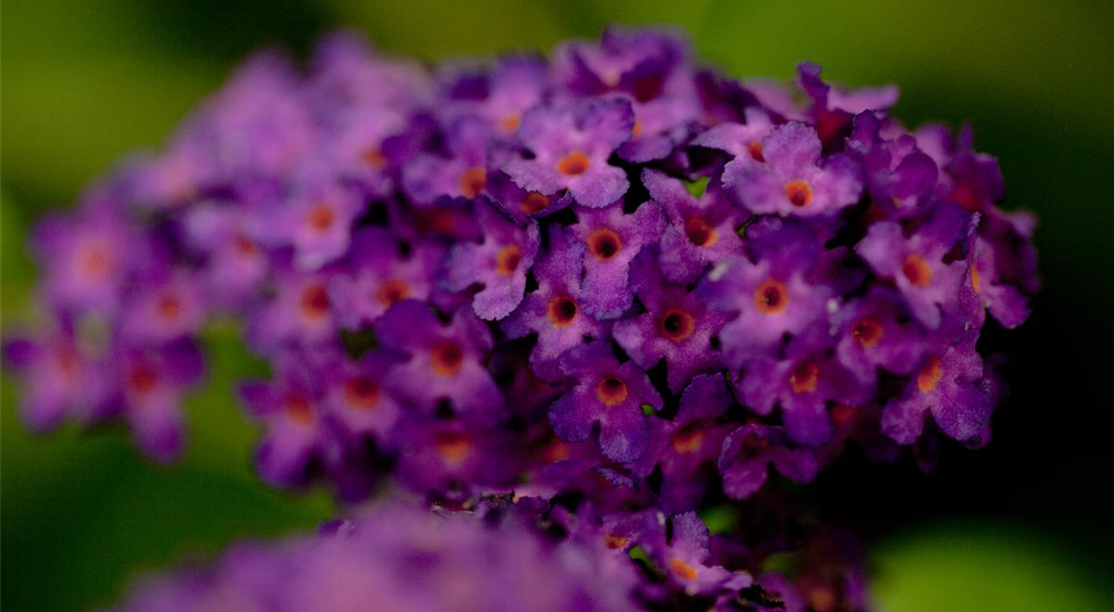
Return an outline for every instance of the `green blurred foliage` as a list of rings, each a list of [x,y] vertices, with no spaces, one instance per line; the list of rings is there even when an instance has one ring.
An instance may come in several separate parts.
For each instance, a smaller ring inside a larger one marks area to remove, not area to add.
[[[1042,219],[1038,237],[1047,287],[1028,339],[1051,351],[1112,337],[1114,248],[1106,233],[1114,224],[1108,184],[1114,156],[1114,9],[1107,1],[989,0],[794,2],[619,0],[614,1],[410,0],[406,2],[207,0],[152,1],[6,0],[0,8],[0,268],[4,330],[34,319],[29,294],[33,271],[22,245],[28,223],[47,208],[71,203],[83,186],[132,150],[158,147],[190,108],[216,88],[241,58],[262,45],[278,44],[304,56],[318,35],[340,25],[364,31],[383,49],[429,60],[526,48],[544,49],[569,36],[592,37],[608,22],[676,24],[691,32],[701,57],[736,75],[790,76],[798,60],[822,62],[827,77],[854,84],[900,83],[904,95],[896,113],[914,123],[926,120],[976,123],[979,147],[1000,156],[1010,192],[1008,206],[1034,209]],[[1,607],[13,610],[81,610],[115,600],[135,573],[213,552],[240,536],[265,536],[314,526],[334,509],[321,491],[300,499],[269,491],[249,471],[252,431],[231,400],[233,380],[262,371],[236,342],[232,326],[220,326],[205,337],[213,356],[209,386],[188,404],[193,444],[183,464],[165,469],[141,462],[120,431],[65,431],[45,439],[32,438],[18,426],[16,389],[5,376],[0,411],[0,501],[2,505]],[[1028,524],[1013,530],[962,523],[895,534],[878,546],[878,598],[893,612],[1097,610],[1110,605],[1108,578],[1090,553],[1067,547]],[[1058,314],[1072,318],[1070,330],[1049,322]],[[1085,477],[1067,475],[1065,483],[1088,487]]]

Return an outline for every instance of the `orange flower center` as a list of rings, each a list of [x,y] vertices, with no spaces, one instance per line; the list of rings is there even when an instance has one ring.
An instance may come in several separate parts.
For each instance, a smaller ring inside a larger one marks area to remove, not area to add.
[[[95,277],[100,277],[105,275],[108,271],[110,267],[110,259],[106,250],[99,245],[87,247],[80,259],[83,268],[87,275]]]
[[[565,328],[572,324],[578,316],[578,306],[575,300],[569,296],[559,296],[551,299],[547,305],[547,316],[552,325],[557,328]]]
[[[520,202],[520,209],[527,215],[533,214],[545,209],[550,205],[550,198],[538,192],[528,192]]]
[[[659,321],[659,333],[664,337],[672,341],[677,342],[683,341],[691,336],[695,328],[695,321],[693,316],[683,309],[675,308],[666,311]]]
[[[503,115],[498,121],[499,128],[505,133],[510,134],[516,131],[521,123],[521,113],[516,111]]]
[[[820,369],[816,363],[809,361],[800,364],[795,368],[790,377],[790,385],[793,392],[798,393],[811,392],[816,390],[819,377]]]
[[[675,434],[672,438],[671,442],[674,449],[679,453],[684,454],[696,452],[701,448],[705,435],[704,431],[698,430],[682,431]]]
[[[934,390],[942,376],[942,372],[941,361],[939,357],[932,357],[926,366],[917,374],[917,385],[919,390],[925,394]]]
[[[981,281],[977,266],[973,261],[970,268],[971,272],[971,284],[972,288],[976,294],[981,293]]]
[[[384,281],[380,284],[376,293],[376,297],[380,303],[386,306],[392,305],[396,302],[406,298],[409,294],[409,286],[405,281],[395,278],[391,278]]]
[[[459,187],[463,196],[467,198],[474,198],[485,189],[487,180],[487,172],[485,168],[481,166],[466,169],[459,180]]]
[[[146,366],[141,365],[131,369],[128,375],[127,383],[129,388],[137,394],[145,394],[150,392],[155,388],[158,383],[159,378],[157,373],[152,369]]]
[[[811,203],[813,195],[810,185],[806,181],[800,180],[795,180],[786,184],[784,188],[786,197],[793,206],[798,207],[804,207]]]
[[[711,247],[716,241],[718,236],[715,230],[708,222],[698,216],[685,221],[685,233],[690,242],[696,246],[705,247]]]
[[[628,538],[622,536],[610,534],[605,534],[604,539],[605,544],[608,549],[619,549],[624,547],[628,542]]]
[[[789,301],[787,289],[784,284],[773,279],[768,279],[760,284],[754,293],[754,299],[757,309],[762,313],[768,315],[776,314],[782,312],[788,305]]]
[[[629,394],[626,384],[622,379],[614,376],[609,376],[600,380],[597,386],[597,398],[606,406],[611,407],[619,404],[626,400]]]
[[[168,320],[174,320],[181,314],[182,306],[178,298],[171,293],[166,293],[159,297],[157,304],[157,310],[162,317]]]
[[[557,171],[562,174],[568,176],[577,176],[582,174],[587,171],[590,165],[590,160],[582,151],[573,151],[566,156],[560,159],[557,164]]]
[[[760,141],[752,141],[746,144],[748,152],[755,161],[761,162],[765,162],[764,155],[763,146]]]
[[[438,453],[447,464],[454,465],[458,465],[469,456],[472,450],[473,446],[472,442],[467,435],[461,433],[449,432],[440,432],[435,437],[434,444]]]
[[[622,241],[619,235],[613,230],[609,228],[600,228],[593,231],[587,238],[587,243],[589,250],[594,257],[601,261],[606,261],[618,254],[622,247]]]
[[[513,243],[502,248],[498,253],[496,259],[496,271],[503,276],[510,276],[515,272],[522,258],[521,248]]]
[[[381,170],[385,168],[387,163],[386,158],[378,147],[374,147],[366,150],[361,157],[364,163],[374,170]]]
[[[857,342],[864,348],[868,349],[876,345],[883,335],[884,329],[880,323],[874,319],[870,318],[864,318],[857,322],[852,330],[852,335]]]
[[[691,581],[695,579],[697,575],[697,570],[680,559],[674,558],[669,562],[669,569],[677,576],[682,579]]]
[[[288,398],[285,406],[286,412],[292,420],[300,424],[306,424],[311,421],[313,416],[312,407],[309,401],[303,395],[297,394]]]
[[[909,254],[904,260],[902,266],[902,271],[909,283],[916,287],[923,288],[929,285],[932,277],[932,269],[924,259],[916,254]]]
[[[236,235],[235,242],[236,249],[243,255],[253,255],[257,253],[259,249],[256,243],[241,233]]]
[[[456,375],[462,368],[464,359],[464,355],[459,343],[453,340],[442,340],[435,344],[431,352],[431,360],[432,368],[435,374],[446,377]]]
[[[643,131],[644,127],[642,123],[636,120],[633,124],[632,129],[632,136],[635,137],[639,136]]]
[[[355,408],[364,409],[373,409],[377,405],[379,397],[380,391],[378,383],[375,379],[368,376],[356,376],[347,380],[345,387],[345,397],[348,403]]]
[[[322,232],[328,230],[333,224],[335,220],[335,214],[333,208],[325,203],[319,203],[311,209],[308,220],[311,227],[316,230]]]
[[[324,286],[319,283],[315,283],[308,286],[303,290],[300,302],[301,308],[305,316],[312,319],[320,319],[327,315],[330,307],[328,295]]]

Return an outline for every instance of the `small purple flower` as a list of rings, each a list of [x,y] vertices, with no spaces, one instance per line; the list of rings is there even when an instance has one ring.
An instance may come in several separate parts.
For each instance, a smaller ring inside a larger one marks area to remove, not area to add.
[[[1031,242],[1036,220],[1029,214],[1022,212],[1007,214],[994,212],[981,217],[974,247],[969,255],[971,262],[970,283],[979,300],[1005,328],[1015,328],[1027,319],[1029,312],[1028,297],[1039,290],[1040,284],[1036,266],[1036,254]]]
[[[519,338],[537,332],[538,342],[530,356],[530,366],[538,376],[547,381],[558,381],[564,377],[558,365],[558,357],[567,350],[582,344],[586,336],[601,340],[610,337],[610,324],[598,320],[584,311],[581,305],[582,295],[581,279],[585,246],[569,229],[551,225],[549,235],[549,252],[534,266],[534,274],[538,282],[537,290],[526,296],[521,306],[503,321],[503,329],[512,338]]]
[[[926,414],[930,414],[943,432],[953,439],[965,442],[976,440],[982,435],[989,422],[996,397],[995,385],[984,369],[982,359],[974,348],[974,340],[969,332],[955,344],[928,351],[901,395],[887,403],[883,412],[881,426],[884,433],[900,444],[910,445],[919,438],[923,428]]]
[[[417,493],[431,493],[461,489],[465,498],[484,487],[506,486],[519,466],[508,460],[511,456],[510,441],[503,430],[486,428],[459,420],[439,420],[409,419],[399,424],[394,435],[399,452],[398,480]]]
[[[861,158],[866,188],[874,205],[879,207],[891,217],[908,217],[923,211],[936,195],[939,170],[931,157],[918,149],[916,140],[913,136],[901,132],[891,139],[884,138],[883,129],[896,130],[872,112],[865,112],[855,117],[851,134],[847,141],[848,151]]]
[[[909,319],[902,299],[891,290],[883,287],[875,287],[864,297],[843,307],[836,317],[835,323],[839,326],[839,338],[836,351],[840,363],[864,383],[875,384],[878,368],[900,375],[908,375],[920,360],[924,349],[925,333],[918,323]]]
[[[735,230],[742,223],[739,212],[723,197],[722,190],[711,188],[699,199],[692,196],[680,181],[653,170],[645,170],[641,178],[653,201],[659,204],[665,212],[669,222],[661,241],[661,269],[666,279],[678,283],[695,282],[708,266],[718,263],[730,256],[742,253],[743,242]]]
[[[275,294],[271,299],[257,306],[250,316],[246,333],[248,344],[255,350],[263,354],[272,354],[291,346],[319,346],[336,338],[337,326],[327,288],[331,273],[322,272],[301,272],[291,269],[288,263],[280,261],[273,263]]]
[[[879,88],[866,88],[845,92],[826,83],[820,77],[821,69],[818,65],[803,61],[798,67],[798,85],[811,101],[808,112],[826,149],[834,148],[848,132],[853,116],[868,110],[886,111],[896,103],[899,95],[898,87],[892,85]]]
[[[415,206],[429,206],[441,198],[455,198],[460,197],[471,199],[485,192],[488,175],[488,144],[491,139],[492,128],[482,119],[472,116],[466,116],[455,120],[448,128],[444,136],[445,155],[421,154],[406,162],[402,175],[402,187]]]
[[[505,139],[513,137],[521,123],[523,113],[541,101],[548,84],[548,65],[539,57],[524,55],[513,55],[500,58],[494,67],[489,69],[466,65],[449,64],[440,76],[444,107],[433,110],[441,115],[451,118],[471,115],[481,118],[493,128],[494,136]]]
[[[738,157],[724,168],[723,185],[739,205],[754,213],[809,216],[830,215],[858,201],[862,187],[857,164],[846,155],[834,155],[821,159],[821,142],[813,128],[803,123],[791,122],[774,128],[762,141],[763,162],[756,161],[751,153]]]
[[[140,279],[124,307],[121,328],[123,335],[132,341],[155,343],[167,342],[189,336],[199,331],[205,320],[206,310],[195,276],[188,270],[158,272],[157,276]]]
[[[434,276],[440,268],[444,257],[444,247],[434,241],[422,239],[404,244],[407,255],[403,257],[404,245],[389,229],[371,226],[358,229],[354,234],[346,263],[328,281],[328,297],[341,327],[357,329],[372,323],[397,302],[406,299],[429,299],[434,283]]]
[[[680,586],[690,595],[711,594],[721,590],[734,591],[750,586],[752,579],[749,574],[732,572],[720,566],[709,564],[709,530],[696,513],[691,511],[674,516],[672,520],[672,533],[668,547],[651,547],[650,553],[666,572],[670,581]]]
[[[561,370],[578,382],[576,386],[552,405],[550,412],[550,420],[558,436],[565,442],[581,442],[588,439],[596,422],[600,424],[600,447],[606,457],[624,463],[636,459],[646,451],[649,441],[649,427],[641,406],[648,405],[656,410],[661,408],[662,400],[645,373],[632,362],[620,364],[609,345],[603,342],[593,342],[567,351],[560,360]]]
[[[630,185],[623,169],[608,164],[608,158],[618,147],[629,139],[633,128],[633,115],[629,102],[619,99],[589,101],[568,107],[537,106],[531,109],[523,117],[517,136],[534,157],[512,159],[504,164],[503,168],[521,188],[548,196],[566,188],[579,205],[594,208],[604,207],[623,197]]]
[[[519,306],[522,300],[526,284],[526,275],[533,263],[539,247],[538,225],[531,220],[523,228],[505,216],[489,201],[485,199],[476,205],[476,216],[484,233],[484,240],[481,244],[463,243],[455,245],[450,252],[446,264],[447,272],[445,286],[449,291],[462,291],[475,284],[483,285],[473,298],[473,308],[478,316],[486,320],[502,320]]]
[[[596,210],[582,209],[578,211],[579,221],[573,228],[577,235],[584,243],[587,249],[583,258],[585,273],[583,284],[584,294],[583,309],[599,319],[613,319],[622,315],[632,304],[632,294],[628,287],[630,264],[644,246],[654,244],[661,236],[665,222],[659,206],[651,201],[642,205],[632,214],[624,214],[622,205],[617,203],[607,208]]]
[[[198,347],[190,341],[180,341],[158,348],[115,347],[113,369],[121,378],[120,385],[124,419],[129,423],[136,444],[143,453],[160,462],[170,462],[179,457],[185,446],[186,429],[181,409],[182,392],[202,377],[204,369],[203,358]]]
[[[37,433],[45,433],[57,427],[64,419],[75,418],[86,423],[103,414],[113,389],[110,380],[111,372],[106,371],[102,360],[78,343],[71,325],[59,320],[42,338],[14,337],[6,338],[3,347],[4,365],[17,373],[26,381],[20,390],[21,417],[28,428]]]
[[[825,285],[811,285],[805,281],[801,270],[787,265],[777,265],[773,258],[754,264],[744,257],[733,257],[718,265],[702,282],[698,292],[712,309],[740,313],[721,330],[720,337],[725,360],[730,367],[737,368],[749,357],[765,355],[775,347],[785,334],[796,334],[821,317],[831,291]]]
[[[711,340],[729,319],[729,314],[708,310],[705,304],[686,286],[664,283],[657,259],[648,251],[644,251],[631,265],[631,287],[647,312],[616,322],[612,332],[615,340],[639,367],[649,370],[664,358],[666,364],[667,380],[671,391],[678,392],[695,374],[716,369],[721,363],[721,355],[713,348]]]
[[[491,332],[470,310],[463,308],[457,310],[447,325],[443,324],[426,304],[413,300],[404,300],[397,303],[376,321],[374,330],[381,345],[404,353],[409,358],[397,367],[389,382],[389,388],[398,397],[412,403],[423,413],[432,415],[444,400],[449,401],[453,410],[467,420],[489,424],[502,418],[505,410],[502,395],[483,363],[492,346]]]
[[[745,158],[748,154],[755,162],[764,162],[763,141],[774,125],[767,113],[755,107],[747,107],[745,111],[745,124],[730,122],[718,123],[692,140],[691,145],[722,151],[735,158]]]
[[[724,440],[734,426],[718,424],[719,419],[725,416],[732,400],[723,376],[719,374],[704,374],[694,377],[681,396],[679,411],[671,421],[655,418],[651,419],[650,449],[632,466],[638,476],[648,477],[659,464],[662,470],[661,496],[664,511],[678,511],[691,510],[702,499],[705,487],[701,469],[717,460]]]
[[[387,389],[387,382],[392,370],[401,360],[398,355],[384,351],[371,351],[354,361],[346,359],[344,355],[337,355],[328,368],[322,372],[326,387],[324,402],[327,414],[333,417],[345,434],[349,436],[357,443],[370,436],[382,448],[390,448],[394,441],[389,436],[404,409]]]
[[[831,339],[822,323],[795,337],[786,348],[785,359],[758,357],[747,362],[736,385],[742,404],[761,415],[770,415],[776,404],[780,406],[785,430],[794,443],[816,447],[830,439],[834,426],[828,412],[828,403],[861,405],[869,399],[872,390],[854,378],[835,360],[828,355]]]
[[[103,314],[113,314],[119,305],[121,288],[131,269],[129,245],[135,240],[125,221],[122,211],[113,206],[89,206],[72,215],[54,215],[39,223],[34,230],[32,247],[43,269],[42,290],[48,302],[56,308],[66,311],[91,311]]]
[[[239,390],[240,398],[248,414],[265,426],[264,436],[256,450],[255,461],[260,476],[270,484],[280,487],[298,487],[306,484],[312,475],[311,470],[315,462],[328,466],[336,465],[340,454],[339,439],[325,418],[325,399],[318,366],[302,355],[292,352],[286,352],[276,357],[274,374],[271,382],[249,381],[242,383]]]
[[[317,269],[343,255],[348,248],[353,221],[363,212],[364,204],[359,193],[342,183],[327,168],[315,168],[304,172],[296,181],[291,196],[270,214],[256,216],[256,235],[270,245],[291,244],[295,251],[295,266],[307,270]]]
[[[724,492],[732,499],[746,499],[760,490],[767,480],[768,465],[773,464],[777,471],[794,482],[804,483],[813,480],[818,470],[818,463],[813,450],[790,448],[788,439],[782,428],[755,424],[750,424],[737,429],[725,439],[718,464],[723,478]]]
[[[199,275],[208,302],[217,308],[240,309],[252,299],[266,276],[269,264],[266,252],[249,234],[249,214],[242,208],[231,203],[220,204],[209,202],[196,205],[185,218],[183,225],[189,245],[207,259]]]
[[[966,234],[966,226],[969,222],[968,215],[956,209],[940,209],[930,220],[908,236],[900,224],[890,221],[875,223],[855,249],[879,277],[892,280],[905,298],[912,312],[923,324],[932,329],[940,327],[942,310],[956,301],[967,268],[962,261],[946,262],[945,258]]]

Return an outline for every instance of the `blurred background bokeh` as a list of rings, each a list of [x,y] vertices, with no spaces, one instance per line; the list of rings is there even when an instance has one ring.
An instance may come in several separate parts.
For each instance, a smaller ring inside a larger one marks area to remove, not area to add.
[[[1029,208],[1041,217],[1037,240],[1046,287],[1029,322],[1015,334],[988,334],[984,346],[1001,350],[1012,394],[995,416],[995,439],[984,451],[945,450],[935,471],[923,476],[910,462],[870,467],[853,459],[822,477],[816,488],[827,513],[862,531],[871,539],[878,600],[891,612],[939,611],[1020,612],[1112,610],[1114,454],[1108,441],[1114,425],[1114,197],[1114,5],[1107,0],[993,0],[792,2],[623,0],[619,1],[285,0],[4,0],[0,14],[0,190],[3,320],[6,329],[32,318],[29,288],[35,272],[22,245],[29,224],[50,207],[67,206],[83,186],[131,150],[158,147],[186,112],[220,84],[239,60],[262,45],[278,45],[304,57],[318,35],[342,25],[363,31],[383,50],[429,60],[526,48],[547,49],[564,37],[594,37],[608,22],[677,24],[693,35],[700,57],[734,74],[790,78],[799,59],[820,62],[828,78],[851,84],[900,83],[903,95],[895,113],[912,123],[931,120],[975,124],[978,147],[1000,157],[1008,188],[1006,208]],[[111,603],[137,574],[215,552],[237,536],[265,537],[311,527],[331,514],[328,496],[286,497],[257,485],[248,465],[253,434],[231,399],[231,382],[260,367],[235,343],[232,329],[214,329],[206,337],[214,358],[209,388],[188,405],[194,443],[182,465],[164,469],[145,464],[129,447],[123,432],[67,430],[46,439],[28,437],[16,419],[17,389],[5,375],[0,415],[1,607],[7,610],[82,610]]]

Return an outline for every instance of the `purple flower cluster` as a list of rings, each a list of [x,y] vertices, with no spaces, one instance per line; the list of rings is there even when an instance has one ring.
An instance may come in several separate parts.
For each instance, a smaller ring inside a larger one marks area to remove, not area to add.
[[[1030,215],[997,209],[1005,193],[997,162],[973,149],[971,133],[932,125],[910,131],[890,114],[897,88],[842,90],[822,81],[816,65],[801,64],[796,89],[766,82],[737,82],[694,64],[687,41],[668,31],[614,29],[598,40],[562,43],[549,59],[528,55],[426,68],[377,54],[349,34],[326,39],[304,72],[273,53],[254,58],[185,123],[163,152],[133,160],[85,194],[77,210],[42,221],[33,238],[43,274],[39,288],[50,322],[37,337],[7,343],[8,362],[24,371],[24,416],[31,427],[44,431],[65,420],[127,422],[144,452],[161,461],[177,457],[185,440],[181,398],[203,375],[197,334],[213,319],[237,319],[248,347],[272,365],[270,378],[241,384],[240,402],[263,431],[256,457],[262,479],[287,489],[327,480],[347,501],[365,499],[384,476],[434,503],[462,509],[495,492],[540,500],[586,500],[562,522],[565,530],[602,529],[618,549],[637,545],[683,594],[732,597],[761,585],[711,562],[707,530],[692,511],[757,495],[771,480],[809,481],[851,442],[882,458],[941,435],[975,447],[988,439],[990,415],[1004,388],[976,348],[988,312],[1001,328],[1021,325],[1038,286]]]
[[[620,612],[637,608],[635,568],[609,552],[602,542],[569,539],[553,543],[521,523],[507,520],[490,527],[473,516],[458,514],[440,516],[405,505],[390,505],[362,518],[337,523],[317,537],[293,539],[277,545],[241,544],[227,552],[213,567],[189,569],[141,584],[119,608],[119,612],[195,612],[222,610],[285,612],[326,611],[439,612]]]
[[[238,544],[210,566],[194,566],[142,581],[115,612],[199,612],[213,610],[256,610],[301,612],[308,610],[353,611],[362,610],[442,612],[643,611],[692,610],[794,612],[868,609],[870,602],[864,586],[862,555],[842,534],[815,532],[793,556],[794,576],[771,571],[726,570],[721,563],[749,568],[756,555],[711,535],[694,512],[680,514],[667,521],[659,512],[647,511],[601,520],[588,509],[573,515],[559,508],[547,512],[541,500],[486,498],[471,512],[428,511],[397,499],[354,518],[327,523],[316,536],[293,538],[277,544]],[[640,550],[632,564],[630,550]]]

